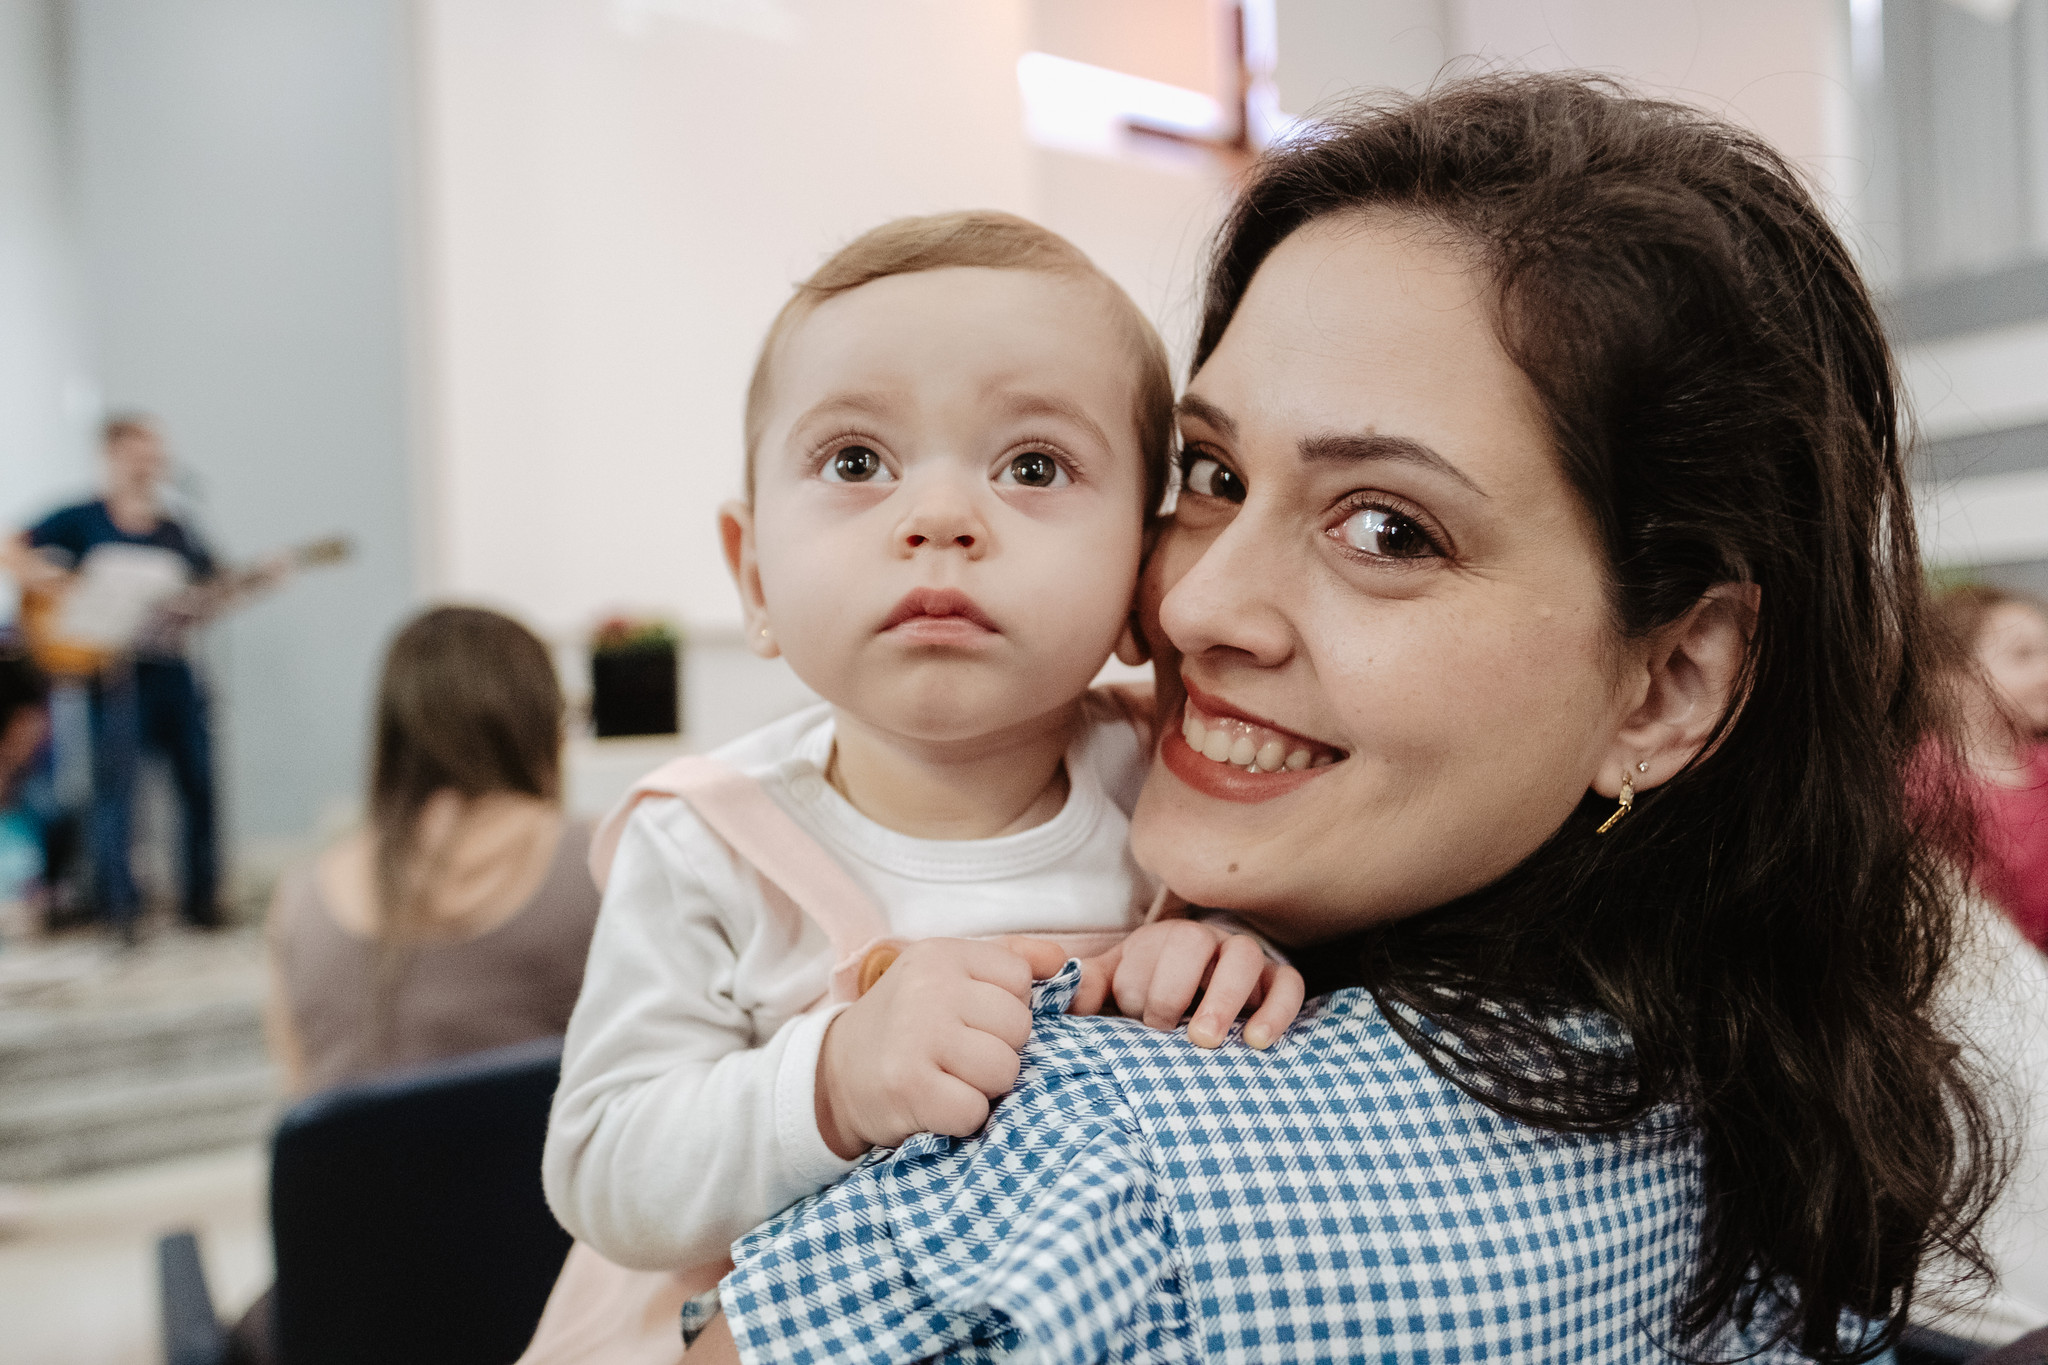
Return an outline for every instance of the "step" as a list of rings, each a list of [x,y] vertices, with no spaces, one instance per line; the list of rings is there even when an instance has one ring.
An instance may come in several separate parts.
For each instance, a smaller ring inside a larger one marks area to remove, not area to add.
[[[89,1084],[100,1077],[117,1078],[228,1064],[264,1054],[260,1005],[245,999],[92,1013],[81,1011],[19,1011],[0,1014],[0,1099],[17,1086],[53,1081]]]
[[[88,1086],[56,1085],[13,1088],[0,1098],[0,1181],[38,1181],[208,1149],[260,1141],[269,1131],[280,1105],[279,1076],[265,1059],[233,1066]]]
[[[32,945],[0,954],[0,1182],[43,1180],[262,1140],[279,1110],[280,1080],[266,1055],[261,1020],[265,967],[260,939],[250,932],[216,935],[166,935],[129,954],[79,942]]]

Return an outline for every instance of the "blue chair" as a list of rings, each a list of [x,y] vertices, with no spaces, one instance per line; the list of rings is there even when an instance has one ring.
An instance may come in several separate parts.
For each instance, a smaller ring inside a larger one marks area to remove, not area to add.
[[[277,1274],[271,1314],[275,1352],[284,1365],[425,1365],[507,1365],[525,1349],[571,1244],[546,1207],[538,1174],[549,1109],[559,1075],[561,1039],[553,1037],[406,1071],[308,1097],[284,1114],[272,1143],[271,1215]],[[165,1357],[168,1365],[220,1365],[227,1351],[227,1334],[215,1315],[192,1233],[183,1231],[158,1243]]]

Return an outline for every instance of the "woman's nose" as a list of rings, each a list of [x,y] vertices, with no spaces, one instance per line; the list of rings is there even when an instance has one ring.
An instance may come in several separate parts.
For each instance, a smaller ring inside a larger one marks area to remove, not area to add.
[[[959,549],[975,560],[987,552],[989,532],[970,492],[958,486],[957,479],[935,479],[917,491],[896,531],[899,554],[910,555],[924,549]]]
[[[1161,627],[1181,654],[1190,657],[1222,649],[1257,667],[1275,667],[1286,661],[1293,651],[1295,631],[1277,602],[1291,600],[1278,591],[1290,579],[1298,596],[1300,575],[1288,569],[1289,558],[1262,536],[1251,518],[1240,515],[1217,536],[1167,591],[1158,609]]]

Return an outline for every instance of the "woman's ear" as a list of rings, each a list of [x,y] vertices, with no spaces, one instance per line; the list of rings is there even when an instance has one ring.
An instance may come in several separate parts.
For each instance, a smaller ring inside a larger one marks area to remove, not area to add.
[[[1724,716],[1741,707],[1747,658],[1760,607],[1760,588],[1753,583],[1724,583],[1710,588],[1682,618],[1654,634],[1635,681],[1640,697],[1625,719],[1593,782],[1593,789],[1610,798],[1618,797],[1624,775],[1639,792],[1668,781],[1705,749]]]
[[[719,510],[719,531],[725,559],[740,595],[747,647],[760,658],[775,658],[781,653],[775,641],[762,591],[754,545],[754,532],[751,506],[742,500],[724,503]]]

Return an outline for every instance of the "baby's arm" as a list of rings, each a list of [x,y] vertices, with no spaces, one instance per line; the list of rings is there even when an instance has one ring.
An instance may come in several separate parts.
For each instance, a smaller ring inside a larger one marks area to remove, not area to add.
[[[1295,968],[1270,957],[1259,940],[1216,920],[1160,919],[1138,927],[1116,947],[1083,965],[1095,985],[1076,996],[1075,1013],[1093,1012],[1105,995],[1113,997],[1119,1012],[1160,1030],[1172,1030],[1187,1014],[1199,994],[1201,1002],[1187,1026],[1188,1041],[1204,1048],[1220,1047],[1233,1020],[1246,1008],[1254,1009],[1240,1035],[1247,1046],[1262,1050],[1279,1037],[1298,1014],[1304,998],[1304,980]]]
[[[822,1012],[794,1017],[757,1046],[752,1021],[733,997],[744,940],[718,905],[743,893],[727,859],[697,861],[643,809],[629,823],[616,858],[577,1008],[572,1018],[543,1163],[544,1185],[561,1224],[609,1259],[634,1268],[680,1270],[723,1262],[732,1241],[776,1211],[835,1180],[854,1164],[832,1153],[818,1133],[813,1088],[819,1047],[832,1015]],[[750,963],[756,973],[796,969],[797,964]]]

